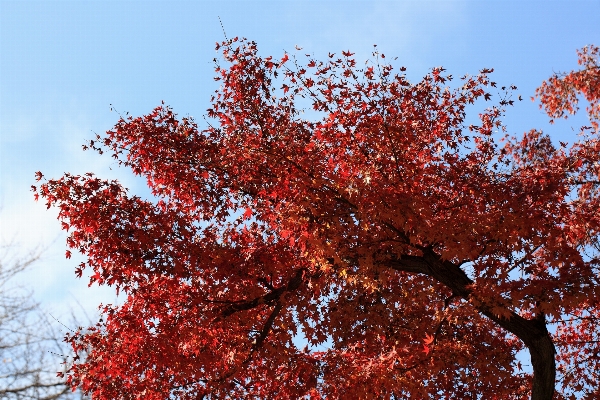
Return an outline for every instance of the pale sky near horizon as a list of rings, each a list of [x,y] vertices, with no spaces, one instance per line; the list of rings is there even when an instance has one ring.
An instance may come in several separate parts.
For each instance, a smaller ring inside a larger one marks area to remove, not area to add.
[[[110,156],[81,151],[81,145],[98,133],[110,129],[119,117],[111,108],[137,116],[149,112],[163,100],[181,115],[194,115],[202,128],[202,115],[208,107],[210,96],[217,86],[213,79],[214,42],[224,40],[219,16],[229,37],[246,37],[258,43],[260,54],[281,57],[285,50],[292,52],[296,45],[322,59],[330,52],[353,51],[360,62],[369,58],[374,44],[389,58],[398,57],[394,65],[407,67],[409,79],[418,80],[432,67],[443,65],[452,75],[475,74],[482,68],[495,68],[492,78],[500,85],[515,85],[525,100],[509,110],[505,120],[509,132],[517,134],[537,127],[564,141],[574,138],[573,120],[550,126],[547,118],[530,99],[536,87],[554,72],[576,69],[576,50],[588,44],[600,44],[600,1],[220,1],[0,1],[0,208],[0,240],[14,241],[16,250],[22,253],[36,246],[47,248],[42,259],[21,281],[32,288],[43,306],[60,316],[81,305],[92,315],[99,302],[112,302],[112,290],[87,289],[87,279],[76,280],[74,270],[81,259],[74,255],[69,261],[64,258],[65,238],[56,219],[57,211],[35,202],[29,186],[35,184],[34,173],[40,169],[47,177],[59,177],[65,172],[77,173],[94,172],[102,178],[117,178],[134,193],[144,193],[143,182],[115,165]]]

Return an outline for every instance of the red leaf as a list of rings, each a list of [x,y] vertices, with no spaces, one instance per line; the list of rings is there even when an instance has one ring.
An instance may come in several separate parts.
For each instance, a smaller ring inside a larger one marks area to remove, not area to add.
[[[430,335],[426,333],[424,341],[425,344],[428,345],[434,342],[434,336]]]

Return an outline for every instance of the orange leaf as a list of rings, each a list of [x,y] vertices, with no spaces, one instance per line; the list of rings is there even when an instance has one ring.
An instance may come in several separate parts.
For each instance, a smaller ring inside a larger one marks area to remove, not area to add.
[[[424,342],[426,345],[432,344],[434,340],[434,336],[430,335],[426,333],[425,337]]]

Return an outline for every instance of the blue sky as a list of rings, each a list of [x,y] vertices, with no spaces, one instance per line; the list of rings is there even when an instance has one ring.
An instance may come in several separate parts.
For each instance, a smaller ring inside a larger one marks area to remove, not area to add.
[[[194,115],[199,122],[217,85],[213,80],[214,42],[224,40],[219,15],[229,37],[242,36],[257,41],[261,54],[281,56],[285,50],[292,51],[297,46],[321,59],[329,52],[354,51],[358,61],[369,58],[374,44],[389,57],[398,57],[395,65],[408,67],[408,77],[415,80],[427,73],[429,68],[442,65],[453,75],[476,74],[481,68],[495,68],[493,79],[501,85],[516,85],[526,101],[517,104],[504,119],[510,132],[517,133],[536,127],[551,133],[558,140],[574,139],[572,120],[549,126],[543,113],[529,99],[537,86],[554,72],[576,68],[576,49],[591,43],[600,44],[600,1],[283,1],[154,1],[0,1],[0,207],[0,233],[2,241],[14,241],[21,254],[38,245],[46,249],[42,261],[21,280],[34,289],[38,299],[58,316],[66,315],[71,307],[78,309],[78,301],[91,315],[99,303],[114,300],[110,290],[87,289],[87,279],[77,280],[73,272],[80,258],[64,259],[64,237],[56,220],[57,212],[34,202],[29,188],[34,182],[34,172],[40,170],[48,177],[58,177],[65,172],[80,173],[91,171],[104,178],[118,178],[134,192],[144,193],[143,182],[116,166],[109,157],[80,151],[85,140],[112,127],[119,116],[110,110],[110,103],[119,111],[139,115],[149,112],[163,100],[181,115]]]

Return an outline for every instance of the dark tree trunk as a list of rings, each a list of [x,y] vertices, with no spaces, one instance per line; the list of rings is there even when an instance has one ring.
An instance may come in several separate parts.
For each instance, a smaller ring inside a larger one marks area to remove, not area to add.
[[[544,316],[542,315],[535,319],[526,319],[511,311],[508,318],[500,317],[491,312],[491,304],[482,304],[476,308],[481,313],[522,340],[529,350],[533,369],[532,400],[553,400],[556,372],[555,355],[556,351],[550,335],[547,329]],[[452,290],[454,294],[459,296],[466,300],[471,296],[472,291],[469,287],[473,282],[459,266],[447,261],[442,261],[439,256],[432,251],[424,250],[424,255],[420,257],[414,256],[405,257],[392,263],[392,267],[397,270],[408,272],[422,273],[432,277]]]

